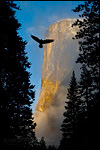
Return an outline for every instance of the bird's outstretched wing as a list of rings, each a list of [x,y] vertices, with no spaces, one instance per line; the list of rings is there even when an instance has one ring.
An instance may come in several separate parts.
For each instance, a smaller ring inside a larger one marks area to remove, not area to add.
[[[41,40],[38,38],[32,35],[31,36],[32,38],[39,43],[40,43]]]
[[[53,39],[45,39],[47,40],[43,40],[42,43],[45,44],[50,43],[54,41]]]

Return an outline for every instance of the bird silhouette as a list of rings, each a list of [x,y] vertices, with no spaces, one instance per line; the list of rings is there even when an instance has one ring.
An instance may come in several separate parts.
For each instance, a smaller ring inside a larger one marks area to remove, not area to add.
[[[37,42],[39,43],[39,47],[42,48],[43,46],[43,44],[47,44],[53,42],[55,40],[51,39],[44,39],[46,40],[39,39],[39,38],[32,35],[31,34],[32,39],[33,39]]]

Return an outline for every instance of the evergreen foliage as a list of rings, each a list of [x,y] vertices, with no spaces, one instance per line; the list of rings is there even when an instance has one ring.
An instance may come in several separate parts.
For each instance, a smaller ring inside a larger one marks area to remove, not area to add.
[[[79,26],[80,30],[76,35],[76,39],[80,39],[82,38],[79,43],[79,47],[80,53],[78,58],[76,62],[82,64],[81,70],[82,70],[81,74],[80,83],[81,101],[82,100],[84,104],[84,116],[83,121],[81,117],[81,123],[82,121],[85,123],[83,141],[85,142],[87,139],[87,144],[85,145],[87,148],[91,148],[89,147],[96,149],[97,145],[100,146],[98,141],[98,137],[100,133],[99,124],[100,126],[100,121],[99,117],[100,111],[99,106],[100,108],[100,94],[99,89],[100,81],[99,77],[100,69],[100,61],[99,48],[100,50],[99,43],[99,33],[100,29],[99,24],[99,16],[100,2],[98,1],[92,1],[90,2],[85,2],[85,4],[83,5],[78,6],[77,8],[72,11],[77,12],[84,10],[83,11],[82,15],[79,16],[83,18],[83,20],[78,20],[72,25],[75,26]],[[82,128],[82,126],[79,127]]]
[[[69,87],[67,95],[67,101],[64,103],[66,103],[65,110],[66,110],[63,115],[64,115],[64,120],[61,126],[62,127],[61,129],[62,133],[61,148],[66,149],[66,146],[68,149],[68,146],[71,141],[71,140],[74,136],[76,132],[77,126],[76,127],[78,120],[79,111],[80,101],[79,92],[78,83],[77,83],[74,71],[73,71],[71,79],[69,86]]]
[[[46,150],[47,147],[43,136],[40,141],[40,146],[41,150]]]
[[[90,91],[91,95],[94,98],[92,99],[96,99],[95,103],[96,102],[98,98],[99,85],[99,81],[100,65],[99,48],[99,13],[99,8],[100,4],[99,1],[93,1],[89,2],[85,2],[85,4],[80,5],[75,9],[72,11],[77,12],[84,10],[82,14],[83,15],[78,15],[84,19],[82,20],[77,19],[77,20],[73,25],[73,26],[77,26],[81,29],[80,30],[76,35],[75,38],[77,39],[81,39],[79,43],[79,47],[80,53],[78,58],[76,62],[82,64],[82,68],[80,69],[84,70],[86,67],[86,71],[90,76],[89,78],[88,76],[89,81],[88,83],[88,87]],[[87,82],[87,77],[85,78],[86,75],[83,73],[82,72],[81,77],[82,79],[84,75],[84,82],[83,80],[82,82],[81,80],[81,84],[85,82]]]
[[[33,120],[34,119],[32,116],[32,111],[30,107],[34,100],[35,94],[33,90],[34,86],[30,84],[30,78],[31,74],[26,70],[31,67],[29,61],[28,63],[28,58],[25,51],[26,41],[23,41],[22,36],[21,38],[18,34],[18,30],[20,29],[21,25],[15,17],[15,10],[13,9],[20,9],[12,2],[14,1],[0,1],[0,119],[1,117],[0,130],[1,138],[0,142],[2,146],[7,139],[15,138],[19,137],[23,138],[27,138],[31,136],[35,137],[34,129],[36,125]]]
[[[26,150],[30,149],[35,150],[54,150],[58,149],[54,146],[47,146],[43,137],[41,139],[39,143],[36,137],[34,129],[35,129],[36,123],[34,123],[34,119],[32,116],[32,110],[30,107],[33,102],[35,97],[34,86],[30,82],[30,78],[31,74],[26,70],[30,68],[31,63],[28,60],[27,54],[25,51],[25,47],[27,42],[22,39],[18,34],[18,30],[20,29],[21,25],[15,17],[16,9],[19,10],[21,9],[12,1],[1,1],[0,2],[0,64],[0,119],[1,117],[0,126],[0,145],[1,150],[13,149],[18,150],[16,149]],[[62,139],[58,150],[71,150],[75,149],[80,150],[99,149],[100,145],[99,141],[100,129],[100,121],[99,117],[100,111],[100,103],[99,96],[100,98],[99,87],[99,78],[100,68],[99,45],[99,11],[100,5],[99,1],[87,1],[83,4],[79,5],[72,11],[77,12],[81,12],[80,16],[81,20],[77,19],[77,21],[71,26],[77,26],[81,29],[77,33],[73,39],[80,39],[79,43],[79,47],[80,53],[78,58],[75,63],[81,63],[81,76],[79,82],[77,82],[74,71],[73,71],[68,90],[66,103],[63,122],[61,126],[62,135]]]
[[[49,145],[47,149],[48,150],[57,150],[57,148],[53,145]]]
[[[99,138],[98,138],[100,134],[100,130],[99,125],[100,127],[100,121],[99,117],[100,111],[99,106],[100,108],[100,101],[99,96],[100,98],[99,87],[99,77],[100,69],[99,44],[99,11],[100,5],[99,1],[87,1],[77,7],[72,11],[77,12],[83,12],[78,16],[82,18],[81,20],[77,19],[77,21],[71,26],[77,26],[81,29],[77,33],[73,39],[80,39],[79,43],[79,47],[80,53],[78,58],[75,63],[80,63],[81,65],[81,75],[78,86],[79,90],[79,103],[78,107],[79,111],[78,112],[77,118],[74,122],[71,122],[73,119],[72,112],[70,111],[72,105],[71,100],[67,102],[67,106],[65,106],[66,110],[67,110],[64,114],[65,118],[62,125],[63,136],[59,149],[63,149],[61,148],[65,146],[65,148],[72,150],[76,148],[76,149],[81,150],[97,149],[100,147]],[[70,90],[68,90],[69,99],[72,97]],[[73,131],[73,124],[75,124],[76,128],[74,133]],[[66,135],[68,135],[69,135],[67,140],[65,139]],[[70,128],[69,127],[67,123],[70,122]],[[73,132],[75,136],[71,136]],[[70,117],[71,116],[69,120],[68,121],[69,115]]]

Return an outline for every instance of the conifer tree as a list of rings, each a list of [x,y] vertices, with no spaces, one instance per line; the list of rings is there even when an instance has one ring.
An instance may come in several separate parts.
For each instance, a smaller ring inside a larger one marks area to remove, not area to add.
[[[73,71],[71,79],[69,86],[68,92],[67,95],[67,101],[65,102],[66,104],[65,108],[66,110],[63,115],[64,115],[64,118],[63,122],[61,126],[62,128],[61,127],[62,135],[62,140],[60,146],[64,147],[65,150],[67,146],[68,148],[68,145],[70,142],[72,138],[75,134],[76,132],[78,119],[79,109],[80,104],[79,93],[78,83],[77,83],[74,71]]]
[[[80,39],[79,46],[80,53],[78,58],[76,62],[79,63],[81,63],[81,67],[82,73],[81,71],[80,85],[79,83],[81,95],[81,100],[83,101],[84,109],[84,113],[83,111],[84,117],[80,119],[81,125],[80,127],[79,127],[81,131],[84,130],[84,134],[81,134],[80,138],[85,137],[81,140],[83,141],[87,141],[87,143],[86,145],[82,144],[88,148],[89,149],[93,148],[96,149],[96,146],[99,145],[98,137],[100,133],[100,129],[99,128],[100,122],[99,117],[100,111],[99,106],[100,108],[100,103],[99,96],[100,98],[99,88],[99,84],[100,80],[99,79],[100,67],[99,42],[99,30],[100,32],[99,23],[99,16],[100,2],[98,1],[88,1],[83,4],[77,6],[73,11],[76,12],[78,12],[82,13],[78,16],[82,18],[81,20],[77,19],[77,21],[71,26],[78,26],[80,29],[75,36],[76,39]]]
[[[57,148],[53,145],[49,145],[47,149],[48,150],[57,150]]]
[[[30,84],[30,78],[31,74],[27,71],[27,68],[30,68],[30,63],[28,62],[28,58],[25,51],[25,45],[27,44],[18,34],[18,30],[21,26],[21,25],[15,17],[15,9],[20,9],[12,2],[14,1],[3,1],[1,0],[0,3],[0,119],[1,117],[0,125],[1,143],[3,143],[5,138],[13,138],[18,136],[23,137],[29,137],[33,135],[36,124],[34,124],[34,119],[32,116],[32,110],[30,107],[34,100],[35,94],[33,90],[34,86]]]
[[[40,141],[40,150],[46,150],[47,146],[46,147],[46,143],[43,136]]]
[[[83,64],[82,65],[81,69],[83,70],[85,67],[87,71],[89,75],[90,73],[89,79],[88,77],[89,82],[86,81],[85,80],[86,79],[87,81],[87,76],[86,78],[85,77],[85,74],[82,73],[81,77],[82,79],[84,75],[84,79],[85,82],[87,82],[88,86],[89,89],[92,97],[91,98],[91,99],[95,99],[95,102],[97,102],[99,98],[99,81],[100,65],[99,48],[99,12],[99,5],[100,5],[99,1],[91,1],[89,2],[85,2],[85,4],[78,5],[78,7],[77,7],[72,11],[77,12],[83,11],[81,15],[79,15],[83,20],[76,19],[78,20],[72,25],[74,26],[78,26],[80,29],[79,33],[78,31],[75,37],[76,39],[80,39],[79,46],[80,53],[78,58],[76,62],[79,63]],[[81,82],[82,86],[84,83],[82,84],[82,80]],[[84,90],[82,89],[83,93],[85,89]],[[91,80],[91,84],[90,81],[90,79]]]

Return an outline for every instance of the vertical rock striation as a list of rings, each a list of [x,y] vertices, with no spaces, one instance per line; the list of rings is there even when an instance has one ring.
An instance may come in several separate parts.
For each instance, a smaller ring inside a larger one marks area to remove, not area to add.
[[[48,144],[53,144],[53,142],[59,145],[59,141],[61,137],[60,127],[63,119],[64,105],[65,105],[67,90],[73,69],[75,72],[77,77],[79,78],[79,71],[80,73],[79,66],[75,62],[78,56],[78,41],[74,40],[72,40],[72,38],[76,33],[79,29],[77,27],[71,28],[73,22],[74,24],[75,20],[76,19],[65,19],[54,23],[47,28],[46,34],[45,38],[50,38],[54,39],[54,42],[49,44],[44,45],[43,61],[42,74],[42,83],[40,95],[35,111],[35,117],[37,124],[36,132],[37,136],[41,138],[43,135]]]

